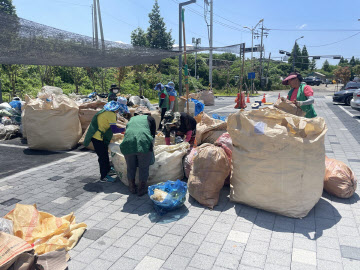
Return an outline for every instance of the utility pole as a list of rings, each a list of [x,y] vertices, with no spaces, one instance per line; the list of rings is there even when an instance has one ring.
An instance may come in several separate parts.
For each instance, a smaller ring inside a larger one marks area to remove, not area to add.
[[[268,64],[266,74],[266,86],[267,84],[267,79],[268,81],[267,77],[268,78],[269,64],[270,64],[271,52],[269,54]]]
[[[192,42],[195,46],[195,78],[197,81],[197,48],[198,44],[201,44],[201,38],[197,38],[193,37],[192,40]]]
[[[190,0],[190,1],[179,3],[179,52],[183,51],[182,50],[182,10],[183,6],[191,4],[196,2],[196,0]],[[179,94],[181,97],[182,93],[182,54],[180,54],[179,57]]]
[[[262,21],[261,33],[261,37],[260,54],[260,85],[262,89],[263,85],[263,79],[262,81],[263,73],[263,67],[262,63],[263,53],[263,37],[265,34],[266,38],[269,33],[267,32],[264,33],[264,30],[268,30],[264,28],[263,23]],[[265,53],[264,51],[264,55],[265,57]]]
[[[97,50],[99,48],[98,39],[98,35],[97,18],[97,4],[96,0],[93,0],[93,9],[94,19],[94,23],[95,39],[95,46]]]
[[[95,42],[94,31],[94,7],[95,6],[91,5],[92,17],[92,33],[93,43],[93,47],[95,46]]]
[[[104,37],[102,23],[101,15],[100,6],[99,0],[97,0],[98,10],[99,21],[100,31],[101,36],[102,48],[103,52],[105,50],[105,46]]]
[[[210,48],[209,63],[209,78],[210,90],[212,90],[212,68],[213,54],[212,50],[213,44],[213,0],[210,0],[210,33],[209,44]]]

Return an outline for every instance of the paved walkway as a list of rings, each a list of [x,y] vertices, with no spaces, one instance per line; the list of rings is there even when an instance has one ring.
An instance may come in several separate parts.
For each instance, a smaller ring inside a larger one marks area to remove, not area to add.
[[[74,211],[78,222],[87,222],[88,229],[78,244],[70,253],[72,258],[69,262],[69,270],[92,269],[100,270],[135,269],[271,269],[279,270],[284,269],[360,269],[360,203],[358,193],[350,199],[338,199],[325,193],[313,210],[304,219],[292,219],[229,201],[229,188],[224,187],[221,193],[219,204],[213,211],[204,208],[191,198],[186,201],[185,207],[161,217],[155,214],[150,200],[146,195],[141,198],[129,194],[126,187],[120,182],[112,184],[98,182],[98,167],[96,155],[91,152],[83,152],[32,170],[6,177],[0,180],[0,217],[15,207],[15,203],[30,204],[36,203],[39,209],[60,216]],[[316,112],[325,119],[329,129],[326,138],[325,146],[327,155],[346,162],[360,177],[360,144],[331,108],[331,100],[320,95],[316,97]],[[277,94],[268,98],[276,98]]]

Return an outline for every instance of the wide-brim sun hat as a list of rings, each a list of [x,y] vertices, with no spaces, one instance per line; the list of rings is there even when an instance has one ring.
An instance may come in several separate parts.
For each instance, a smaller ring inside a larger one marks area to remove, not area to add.
[[[290,75],[283,80],[282,83],[284,85],[288,85],[288,82],[290,79],[297,78],[297,75],[295,74],[291,74],[293,75]]]
[[[121,105],[119,102],[115,101],[112,101],[108,102],[108,103],[104,105],[104,109],[107,111],[112,111],[114,112],[120,109]]]
[[[156,84],[156,85],[154,89],[155,90],[163,90],[164,89],[164,85],[160,83]]]

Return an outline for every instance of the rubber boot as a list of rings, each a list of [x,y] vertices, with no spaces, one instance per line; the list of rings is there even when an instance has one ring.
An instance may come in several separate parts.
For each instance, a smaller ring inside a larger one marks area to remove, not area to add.
[[[136,194],[136,189],[135,180],[129,180],[129,184],[128,188],[129,186],[129,190],[132,194]]]
[[[170,137],[165,137],[165,139],[166,145],[170,145],[171,144],[170,141]]]
[[[147,187],[146,182],[144,182],[140,181],[138,190],[137,192],[138,196],[142,196],[146,194],[147,192]]]

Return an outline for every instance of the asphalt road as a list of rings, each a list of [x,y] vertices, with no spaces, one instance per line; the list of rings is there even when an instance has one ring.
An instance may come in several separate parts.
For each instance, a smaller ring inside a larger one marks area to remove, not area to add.
[[[81,147],[75,150],[62,152],[40,151],[28,149],[26,142],[20,138],[16,138],[8,141],[0,141],[0,179],[13,174],[36,167],[57,161],[78,154],[83,151]],[[314,86],[315,103],[317,99],[325,100],[327,105],[344,124],[346,127],[358,141],[360,144],[360,112],[353,110],[350,106],[346,106],[342,104],[333,104],[331,96],[334,92],[334,86],[330,86],[326,88],[323,86]],[[210,115],[215,113],[221,116],[227,116],[232,113],[236,113],[239,109],[234,109],[235,101],[234,103],[235,97],[216,97],[214,106],[205,106],[205,112]],[[267,102],[274,102],[278,97],[279,93],[283,96],[287,94],[287,91],[274,91],[272,92],[265,92]],[[260,92],[258,97],[250,97],[251,102],[246,109],[247,110],[251,109],[250,105],[257,100],[261,100],[264,94]]]

